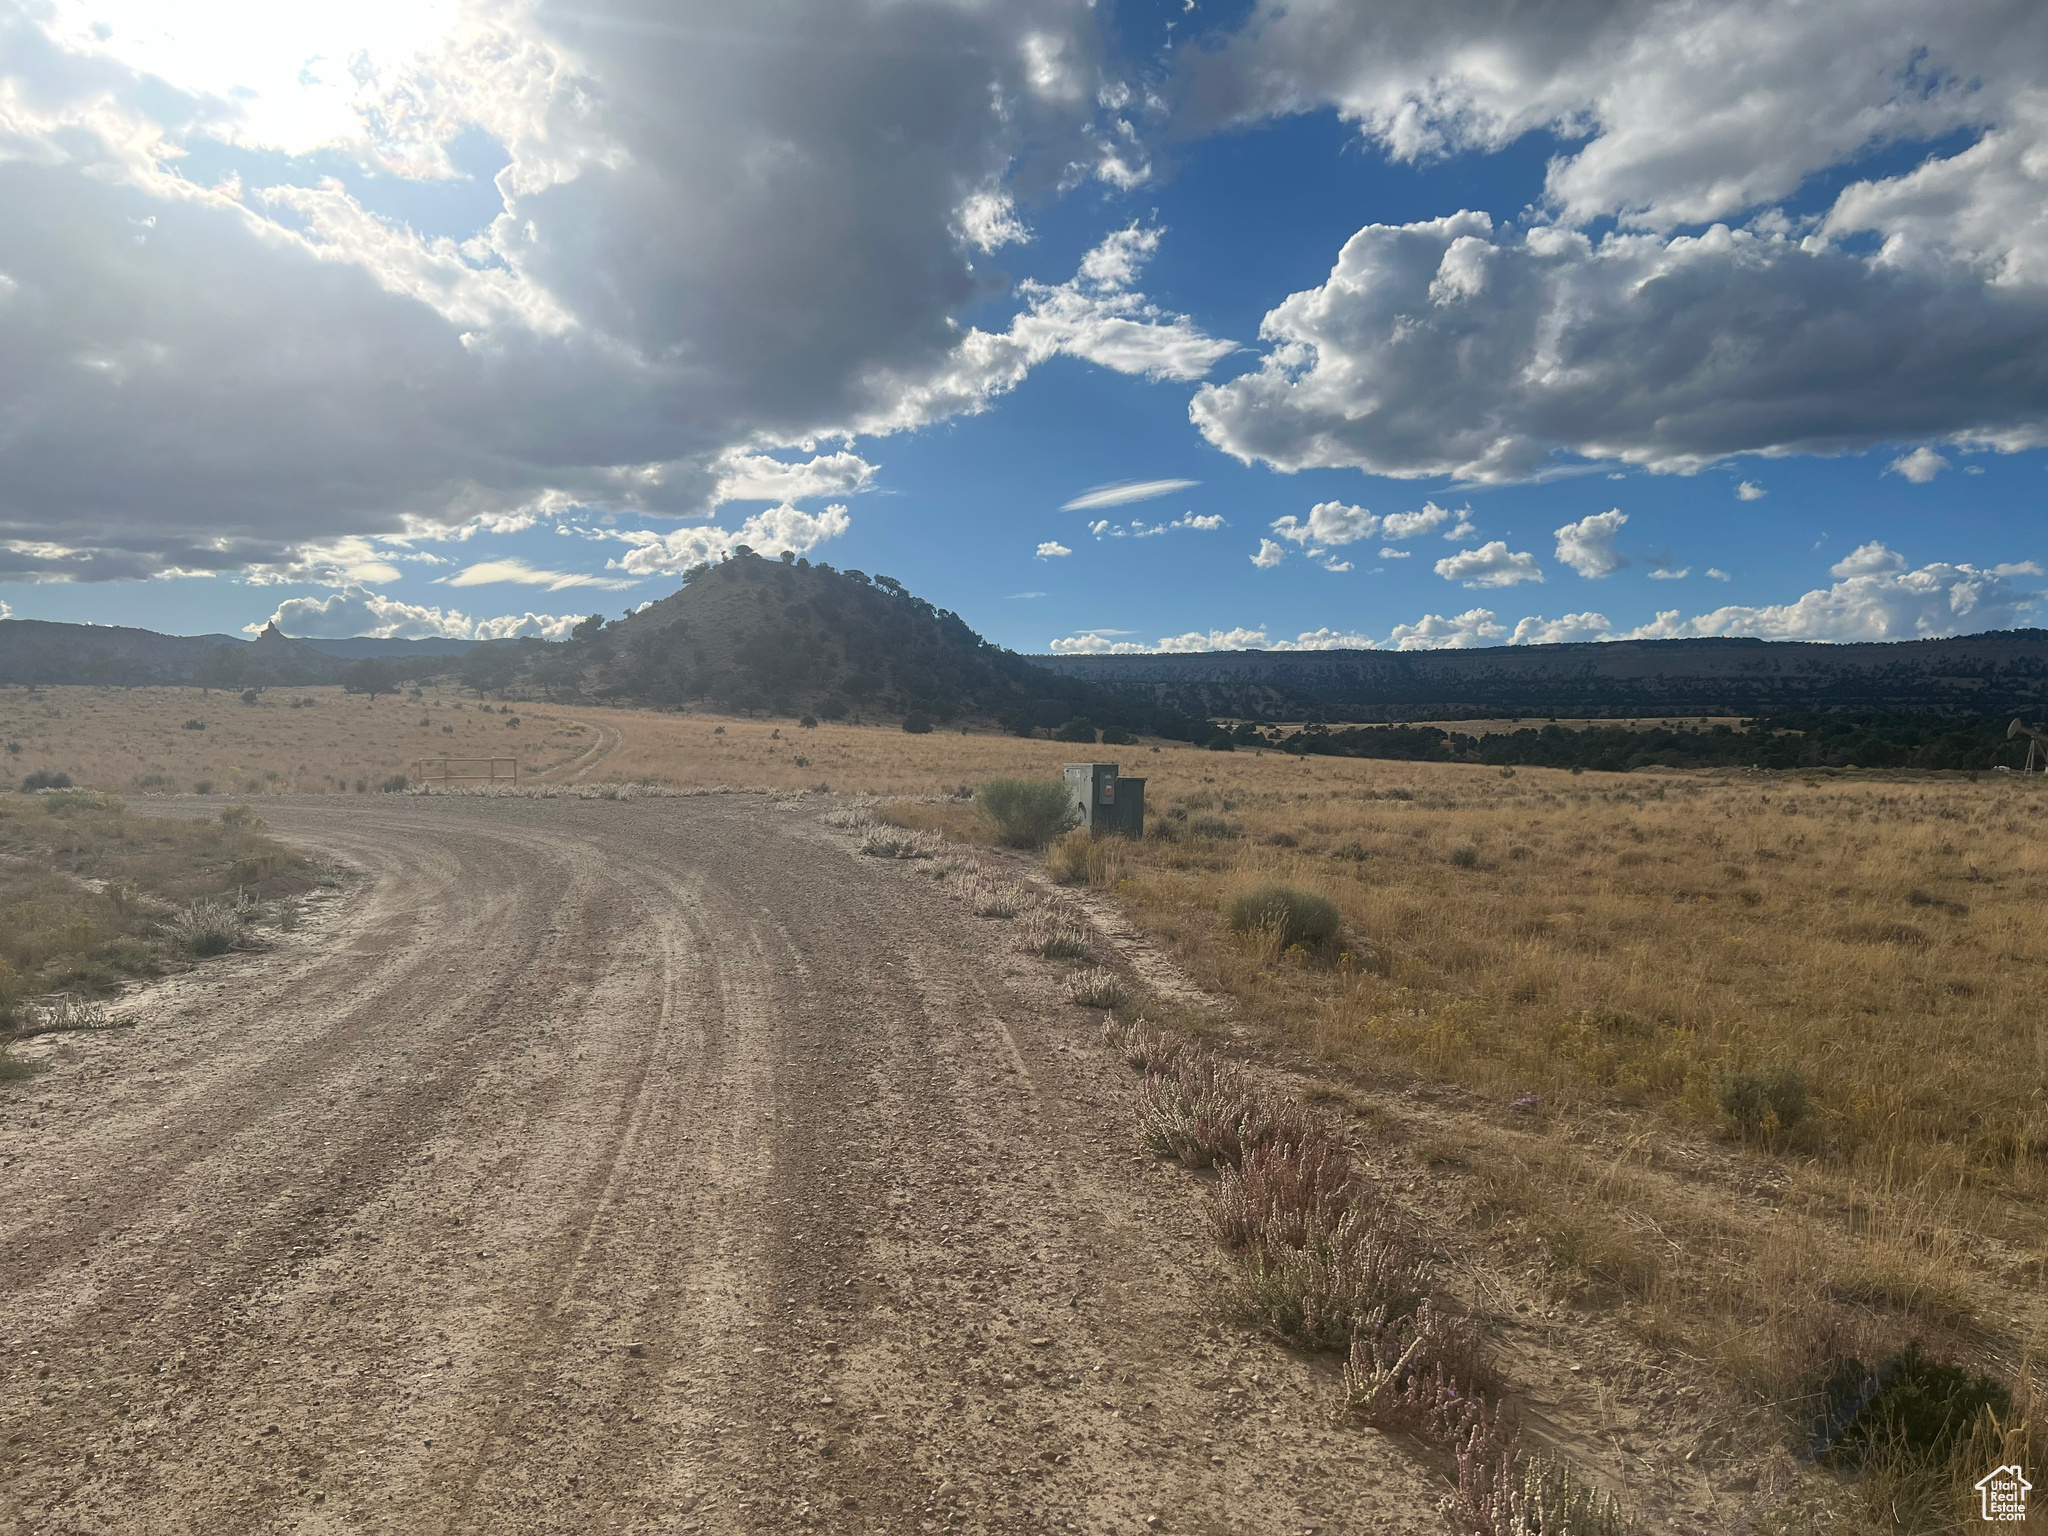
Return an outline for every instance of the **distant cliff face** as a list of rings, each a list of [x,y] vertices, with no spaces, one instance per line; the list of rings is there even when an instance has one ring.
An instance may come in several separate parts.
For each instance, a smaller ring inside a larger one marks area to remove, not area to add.
[[[1032,657],[1041,666],[1102,684],[1146,690],[1162,705],[1216,715],[1360,721],[1545,715],[1644,716],[1847,708],[1904,712],[2041,711],[2048,702],[2048,630],[2022,630],[1942,640],[1841,645],[1735,639],[1606,642],[1452,651],[1235,652],[1175,655]]]

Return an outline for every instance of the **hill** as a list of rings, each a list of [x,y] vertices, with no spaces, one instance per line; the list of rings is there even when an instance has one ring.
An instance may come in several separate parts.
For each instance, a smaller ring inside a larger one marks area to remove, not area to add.
[[[1128,656],[1039,656],[1030,660],[1071,677],[1145,697],[1165,709],[1246,719],[1368,722],[1518,717],[1732,715],[1845,710],[1909,714],[2041,714],[2048,703],[2048,630],[2032,629],[1914,642],[1833,644],[1728,638],[1611,642],[1417,652],[1245,652]]]
[[[702,701],[730,710],[834,718],[861,717],[994,720],[1013,730],[1054,729],[1080,717],[1116,733],[1145,732],[1191,739],[1208,731],[1207,722],[1162,710],[1140,693],[1125,694],[1052,671],[986,641],[957,616],[913,595],[892,579],[795,559],[769,562],[743,549],[719,564],[694,568],[679,591],[614,624],[582,626],[561,652],[535,659],[532,676],[541,687],[588,687],[602,695],[671,707]]]
[[[300,639],[297,643],[327,655],[347,660],[374,659],[412,662],[427,658],[463,657],[480,647],[510,642],[468,640],[449,637],[430,637],[411,639],[369,637]]]
[[[127,686],[182,684],[241,689],[250,686],[305,684],[333,681],[345,670],[347,662],[286,637],[272,626],[253,642],[228,635],[170,636],[142,629],[29,620],[0,620],[0,684],[48,686],[71,684]]]

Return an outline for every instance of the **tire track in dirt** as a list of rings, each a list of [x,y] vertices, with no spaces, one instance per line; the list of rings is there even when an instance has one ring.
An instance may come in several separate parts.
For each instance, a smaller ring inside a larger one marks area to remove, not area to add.
[[[620,728],[599,723],[595,727],[599,738],[591,747],[563,767],[576,770],[566,775],[571,782],[584,780],[601,765],[622,743],[623,735]]]
[[[1132,1152],[1126,1080],[1088,1013],[1061,1000],[1054,970],[1017,953],[1009,925],[964,917],[911,869],[857,858],[842,838],[757,796],[616,802],[462,798],[266,804],[278,834],[359,867],[361,893],[315,931],[189,974],[137,1001],[138,1029],[98,1038],[13,1099],[0,1130],[0,1338],[17,1368],[0,1378],[0,1530],[11,1532],[720,1532],[1437,1530],[1427,1480],[1389,1441],[1327,1424],[1327,1370],[1240,1335],[1212,1310],[1218,1261],[1177,1176]]]

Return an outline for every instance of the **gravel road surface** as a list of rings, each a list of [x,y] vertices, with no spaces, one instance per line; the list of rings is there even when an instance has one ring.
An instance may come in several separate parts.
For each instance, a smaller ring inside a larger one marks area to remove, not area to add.
[[[914,868],[862,858],[806,804],[735,795],[631,802],[391,797],[265,802],[274,832],[353,871],[348,884],[299,930],[148,989],[122,1007],[135,1028],[38,1042],[51,1070],[0,1095],[0,1530],[11,1533],[474,1532],[1442,1532],[1435,1482],[1390,1440],[1331,1420],[1330,1371],[1241,1334],[1215,1310],[1220,1259],[1203,1232],[1198,1181],[1135,1152],[1130,1081],[1089,1013],[1061,1000],[1058,967],[1020,953],[1009,924],[970,917]]]

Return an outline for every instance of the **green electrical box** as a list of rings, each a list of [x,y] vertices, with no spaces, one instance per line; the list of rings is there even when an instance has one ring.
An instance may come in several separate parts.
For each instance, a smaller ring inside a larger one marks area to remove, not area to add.
[[[1066,764],[1063,777],[1079,819],[1078,824],[1095,836],[1115,834],[1137,839],[1143,837],[1145,778],[1120,776],[1117,764]]]

